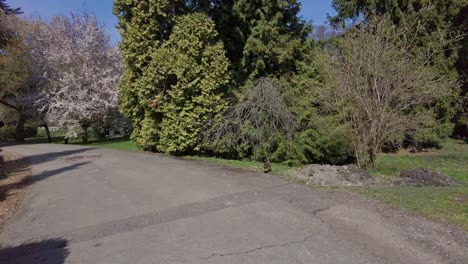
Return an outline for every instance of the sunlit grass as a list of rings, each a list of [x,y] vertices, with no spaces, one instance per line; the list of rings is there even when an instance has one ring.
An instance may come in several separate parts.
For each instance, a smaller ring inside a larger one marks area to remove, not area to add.
[[[209,157],[190,156],[185,158],[187,158],[222,164],[235,167],[253,170],[263,172],[264,168],[264,163],[255,161],[247,160],[232,160]],[[277,163],[272,163],[272,169],[271,174],[284,177],[288,177],[287,171],[293,168],[285,164]]]
[[[377,177],[397,177],[402,170],[418,168],[426,168],[433,171],[439,172],[458,180],[468,182],[468,144],[464,144],[463,141],[449,140],[443,144],[442,149],[420,155],[410,154],[406,155],[386,154],[381,154],[377,162],[377,169],[371,171],[372,174]]]
[[[443,144],[443,149],[420,155],[411,154],[405,155],[387,154],[383,154],[379,157],[377,169],[371,171],[373,176],[391,180],[397,178],[400,172],[407,169],[423,168],[442,173],[459,181],[464,186],[456,187],[420,187],[398,186],[389,186],[369,187],[355,188],[358,192],[366,196],[383,201],[393,206],[407,209],[415,211],[433,219],[459,225],[468,230],[468,200],[456,198],[468,195],[468,145],[463,143],[463,141],[449,140]]]
[[[459,225],[468,231],[468,201],[460,199],[463,195],[468,195],[468,187],[421,187],[399,186],[392,187],[382,186],[383,187],[363,188],[355,188],[358,192],[368,197],[380,200],[393,206],[415,211],[429,218],[452,224]]]

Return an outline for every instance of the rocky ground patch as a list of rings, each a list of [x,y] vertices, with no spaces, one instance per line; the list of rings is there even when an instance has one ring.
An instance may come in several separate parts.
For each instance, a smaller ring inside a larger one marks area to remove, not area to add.
[[[312,164],[303,167],[302,169],[294,169],[289,172],[290,175],[304,181],[307,185],[316,186],[366,186],[375,184],[375,179],[366,171],[354,165],[339,166],[327,165]]]
[[[310,164],[312,165],[307,165],[300,169],[291,169],[288,174],[302,181],[311,186],[367,186],[380,185],[415,186],[419,187],[428,186],[440,187],[457,186],[461,185],[459,182],[441,173],[429,171],[430,170],[424,168],[401,171],[399,178],[393,181],[385,180],[380,181],[370,175],[370,173],[354,165],[336,166],[328,165]]]
[[[436,172],[429,171],[428,169],[422,168],[418,168],[420,169],[405,170],[400,173],[400,178],[396,184],[401,185],[422,187],[423,186],[432,186],[441,187],[456,186],[461,184],[449,177],[440,173]]]

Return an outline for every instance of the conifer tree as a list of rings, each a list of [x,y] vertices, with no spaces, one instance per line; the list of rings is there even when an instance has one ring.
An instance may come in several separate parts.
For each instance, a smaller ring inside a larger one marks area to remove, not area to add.
[[[199,135],[204,125],[211,119],[224,110],[226,103],[223,98],[226,86],[230,82],[229,61],[225,55],[225,50],[212,21],[205,14],[196,13],[180,17],[169,39],[157,50],[151,56],[151,62],[142,77],[136,85],[139,102],[142,102],[144,116],[142,122],[141,130],[135,136],[139,145],[144,148],[168,153],[181,154],[201,150],[197,143]]]
[[[246,39],[241,66],[244,77],[254,80],[258,78],[273,75],[283,74],[295,70],[295,63],[300,59],[301,53],[301,48],[310,31],[309,25],[299,17],[301,5],[297,0],[278,1],[244,0],[238,0],[234,6],[234,11],[240,20],[240,28],[245,39]]]
[[[118,28],[122,37],[122,41],[120,47],[124,61],[124,76],[120,86],[121,94],[121,111],[128,117],[133,120],[134,126],[134,133],[138,134],[141,128],[143,119],[145,114],[137,93],[138,89],[136,85],[141,77],[144,70],[148,65],[151,60],[151,55],[168,39],[174,25],[174,20],[176,16],[183,13],[184,9],[184,1],[150,0],[114,0],[114,14],[119,18]]]

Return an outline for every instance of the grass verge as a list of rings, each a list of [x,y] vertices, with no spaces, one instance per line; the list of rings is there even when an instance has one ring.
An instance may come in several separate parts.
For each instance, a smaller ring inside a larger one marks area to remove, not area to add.
[[[381,154],[377,161],[377,169],[371,171],[374,177],[389,178],[397,177],[402,170],[418,168],[427,168],[433,171],[437,171],[460,181],[468,183],[468,145],[456,140],[447,140],[443,145],[442,149],[431,152],[419,154],[409,154],[405,155],[389,154]]]
[[[419,155],[415,154],[400,155],[392,154],[382,154],[378,160],[377,169],[370,171],[374,177],[386,180],[396,179],[402,170],[420,168],[425,168],[442,173],[459,181],[464,186],[456,187],[421,187],[399,186],[385,186],[354,188],[357,192],[371,198],[380,200],[395,207],[408,209],[419,213],[433,219],[452,224],[459,225],[468,231],[468,187],[468,145],[461,141],[449,140],[443,144],[443,149]]]
[[[230,160],[210,157],[188,156],[184,158],[204,161],[221,164],[233,167],[254,170],[259,172],[263,172],[264,167],[264,163],[260,162],[245,160]],[[294,168],[287,165],[279,163],[273,163],[272,168],[271,175],[279,176],[288,180],[291,182],[302,183],[301,181],[297,179],[292,177],[287,173],[289,169]]]
[[[87,146],[98,147],[120,150],[129,151],[138,151],[138,147],[136,146],[135,142],[128,137],[122,137],[118,138],[107,138],[101,139],[91,138]],[[31,138],[27,138],[26,141],[28,143],[35,144],[48,143],[48,138],[44,135],[38,135],[37,137]],[[64,140],[63,136],[52,136],[52,143],[57,144],[64,144]],[[74,144],[78,145],[82,144],[81,139],[77,138],[69,139],[69,144]]]
[[[382,201],[394,207],[398,207],[417,212],[429,218],[443,222],[458,225],[468,231],[468,202],[465,197],[468,193],[468,187],[418,187],[402,186],[386,187],[356,188],[357,192],[365,196]]]

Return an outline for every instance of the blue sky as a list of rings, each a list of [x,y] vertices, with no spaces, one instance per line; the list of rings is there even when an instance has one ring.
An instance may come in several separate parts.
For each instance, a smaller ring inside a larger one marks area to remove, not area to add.
[[[6,3],[13,7],[21,7],[26,16],[39,16],[43,18],[47,18],[59,14],[65,14],[71,11],[76,11],[80,9],[84,6],[98,17],[100,21],[106,25],[107,32],[111,35],[113,44],[119,41],[120,37],[115,27],[117,20],[115,16],[112,13],[113,0],[7,0]],[[327,18],[327,13],[333,13],[333,10],[331,6],[331,0],[301,0],[303,6],[302,11],[302,15],[304,19],[311,21],[316,25],[320,25],[325,23]]]

